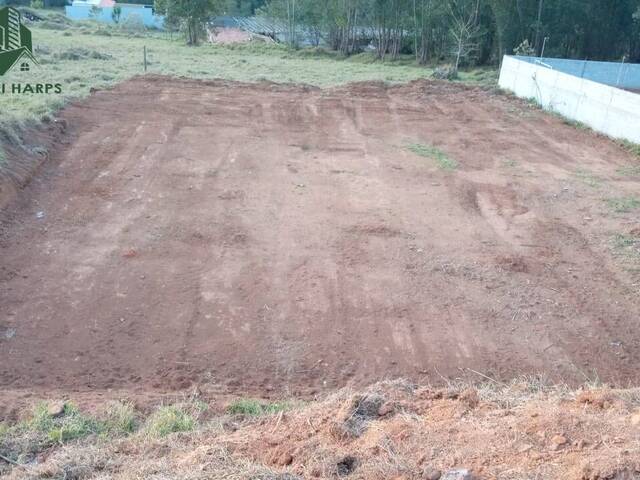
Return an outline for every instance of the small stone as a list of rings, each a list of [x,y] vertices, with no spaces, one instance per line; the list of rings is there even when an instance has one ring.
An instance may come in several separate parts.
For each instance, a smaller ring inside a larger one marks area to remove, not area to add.
[[[440,480],[474,480],[472,473],[466,469],[453,469],[455,470],[450,470],[444,473]]]
[[[565,436],[561,435],[554,435],[551,440],[552,444],[559,446],[562,446],[568,443],[568,439]]]
[[[640,426],[640,411],[639,411],[634,414],[631,417],[630,421],[633,426]]]
[[[47,413],[48,411],[49,416],[54,417],[59,417],[63,415],[65,410],[65,402],[63,401],[54,401],[54,402],[49,403]]]
[[[438,480],[441,478],[442,474],[443,473],[439,470],[431,467],[429,467],[424,470],[422,477],[425,480]]]

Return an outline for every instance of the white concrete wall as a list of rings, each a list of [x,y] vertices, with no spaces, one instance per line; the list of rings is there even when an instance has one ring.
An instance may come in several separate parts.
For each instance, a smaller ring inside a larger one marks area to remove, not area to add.
[[[553,69],[578,77],[588,79],[596,82],[627,89],[636,89],[640,90],[640,64],[592,61],[552,58],[544,57],[544,58],[520,56],[513,56],[516,58],[530,63],[543,64],[549,66]]]
[[[536,100],[542,107],[559,113],[566,117],[583,123],[598,131],[615,138],[622,138],[640,144],[640,95],[586,79],[580,78],[544,66],[523,61],[511,56],[504,56],[499,82],[500,87],[513,92],[519,97]]]

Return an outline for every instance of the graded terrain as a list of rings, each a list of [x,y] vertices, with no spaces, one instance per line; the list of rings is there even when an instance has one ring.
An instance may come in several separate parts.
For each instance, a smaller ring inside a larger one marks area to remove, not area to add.
[[[50,149],[50,158],[32,181],[0,213],[0,384],[3,389],[177,389],[206,384],[228,392],[306,395],[351,383],[362,385],[384,378],[404,376],[418,381],[465,374],[505,379],[524,373],[543,373],[556,380],[576,383],[595,378],[622,385],[639,381],[640,342],[638,280],[640,231],[637,213],[640,179],[637,159],[614,143],[499,93],[443,82],[417,81],[400,87],[368,82],[327,89],[289,85],[193,81],[150,76],[136,78],[67,106],[59,115],[66,130]]]

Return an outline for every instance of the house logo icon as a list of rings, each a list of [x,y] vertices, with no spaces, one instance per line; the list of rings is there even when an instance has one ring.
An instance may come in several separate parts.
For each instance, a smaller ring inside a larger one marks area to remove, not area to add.
[[[30,30],[22,25],[20,12],[16,9],[11,7],[0,8],[0,77],[13,68],[17,68],[21,71],[29,71],[32,65],[38,64],[32,52],[32,39]]]

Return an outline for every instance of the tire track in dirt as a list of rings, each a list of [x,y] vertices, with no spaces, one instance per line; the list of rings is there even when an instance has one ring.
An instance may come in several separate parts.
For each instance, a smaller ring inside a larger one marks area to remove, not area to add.
[[[362,384],[385,377],[437,378],[461,375],[470,368],[504,380],[521,373],[541,373],[574,383],[595,370],[603,381],[637,381],[640,340],[635,320],[640,312],[632,271],[620,263],[609,246],[611,236],[637,225],[634,214],[606,214],[602,198],[640,193],[637,181],[615,173],[632,159],[611,142],[565,125],[510,98],[447,83],[420,81],[408,85],[358,84],[327,90],[295,86],[189,81],[144,76],[69,106],[62,114],[69,126],[68,144],[52,150],[52,159],[41,175],[1,214],[0,329],[0,385],[16,388],[184,388],[196,384],[240,391],[310,393],[348,383]],[[441,171],[433,160],[407,151],[407,143],[434,144],[459,164],[454,171]],[[602,179],[597,188],[582,182],[575,169],[583,169]]]

